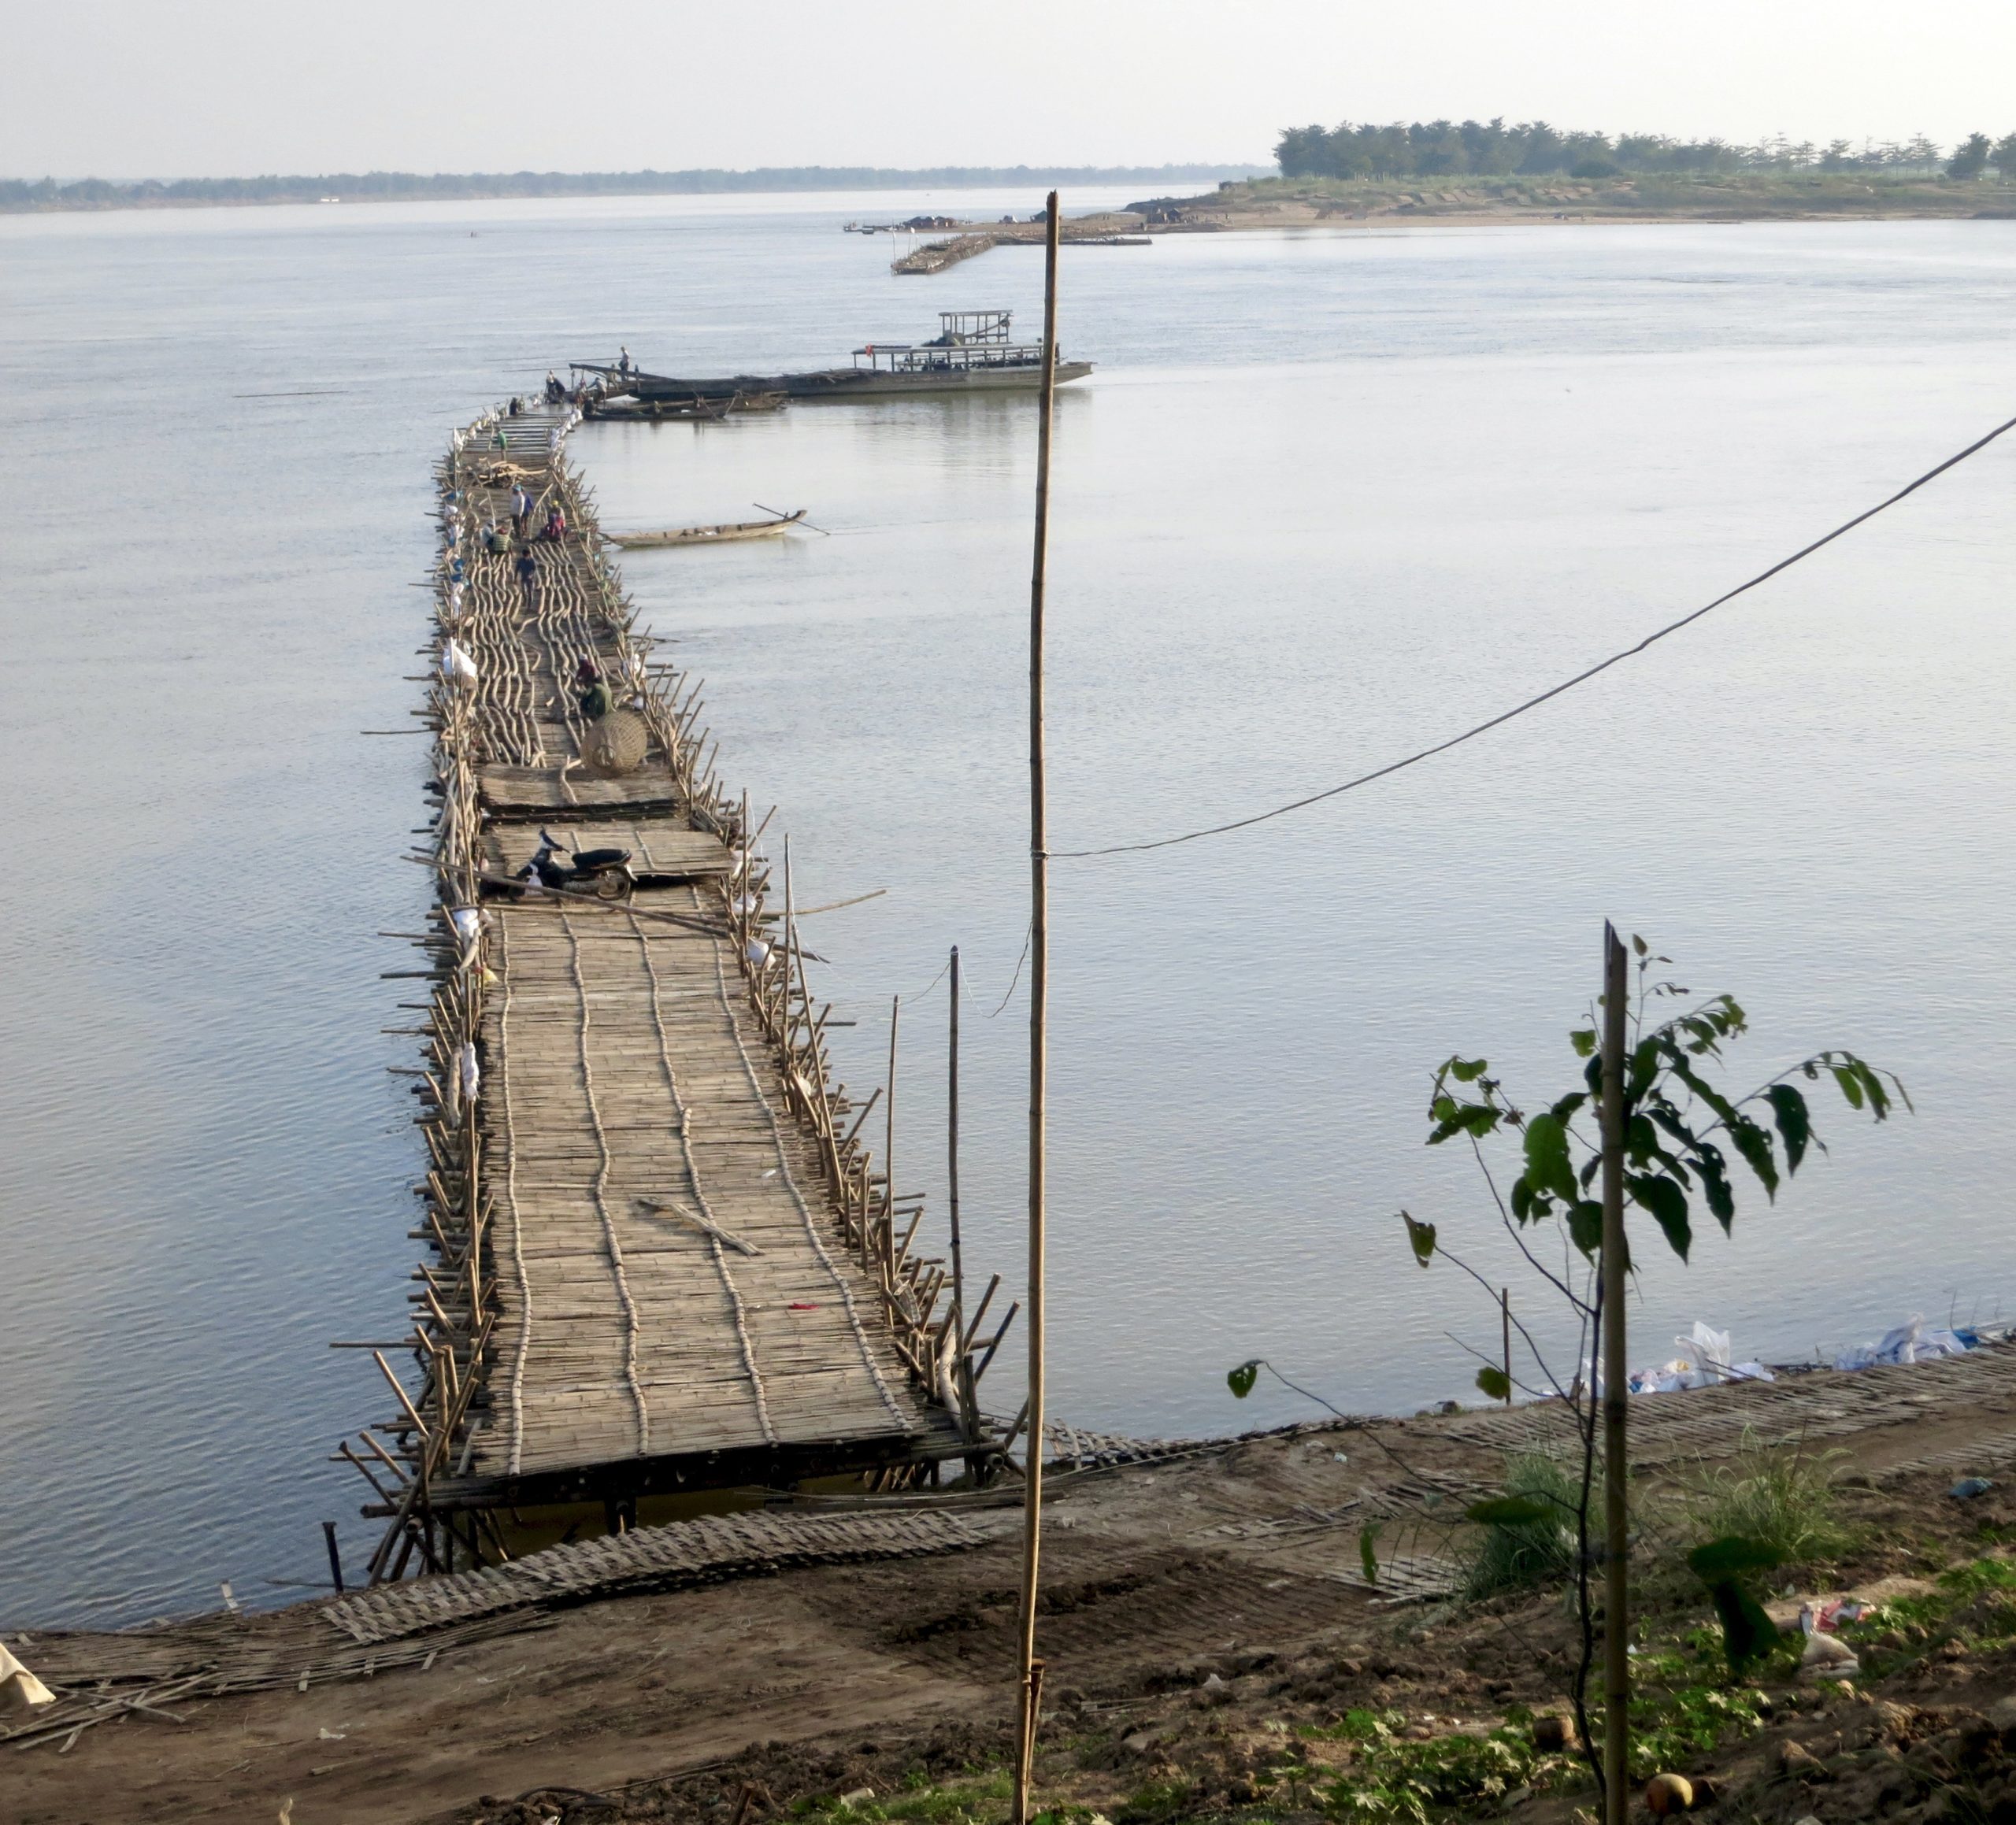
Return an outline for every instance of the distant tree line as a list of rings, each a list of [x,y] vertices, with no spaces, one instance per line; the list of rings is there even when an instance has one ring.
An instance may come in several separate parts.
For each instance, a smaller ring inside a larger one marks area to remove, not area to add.
[[[116,181],[91,178],[69,181],[0,180],[0,212],[259,203],[426,200],[734,192],[1200,181],[1260,174],[1260,167],[1198,164],[1115,168],[948,167],[921,168],[811,167],[586,173],[421,174],[402,172]]]
[[[1508,124],[1500,117],[1485,122],[1342,123],[1331,129],[1316,125],[1284,129],[1276,146],[1277,165],[1284,177],[1407,178],[1470,174],[1498,176],[1562,175],[1597,180],[1626,172],[1714,174],[1755,171],[1883,172],[1897,175],[1981,176],[1992,165],[2005,176],[2016,177],[2016,133],[1995,142],[1982,133],[1972,135],[1949,157],[1922,135],[1907,142],[1821,144],[1776,139],[1748,146],[1719,139],[1683,140],[1662,135],[1561,131],[1541,120]]]

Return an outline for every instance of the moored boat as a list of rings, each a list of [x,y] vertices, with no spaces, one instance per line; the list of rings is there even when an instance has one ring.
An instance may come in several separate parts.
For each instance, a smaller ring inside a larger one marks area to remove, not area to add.
[[[625,548],[680,547],[722,543],[782,536],[788,528],[803,520],[806,509],[762,520],[606,535],[613,543]]]

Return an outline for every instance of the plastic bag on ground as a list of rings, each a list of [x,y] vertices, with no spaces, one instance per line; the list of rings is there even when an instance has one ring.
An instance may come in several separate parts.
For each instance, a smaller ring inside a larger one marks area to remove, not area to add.
[[[4,1644],[0,1644],[0,1713],[28,1709],[54,1702],[54,1696],[44,1684],[13,1656]]]

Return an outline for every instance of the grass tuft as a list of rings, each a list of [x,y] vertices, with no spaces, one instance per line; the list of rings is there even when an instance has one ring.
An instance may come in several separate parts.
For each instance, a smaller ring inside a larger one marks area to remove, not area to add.
[[[1835,1480],[1845,1451],[1808,1452],[1802,1444],[1771,1446],[1747,1430],[1739,1450],[1725,1463],[1701,1466],[1683,1485],[1688,1526],[1696,1544],[1734,1535],[1760,1542],[1781,1551],[1788,1566],[1804,1567],[1836,1558],[1850,1544],[1850,1532],[1838,1518]]]
[[[1576,1561],[1575,1516],[1579,1500],[1579,1483],[1558,1460],[1541,1452],[1509,1456],[1506,1466],[1505,1495],[1532,1501],[1549,1510],[1551,1519],[1519,1524],[1495,1524],[1484,1527],[1465,1572],[1464,1595],[1473,1600],[1552,1584],[1572,1574]]]

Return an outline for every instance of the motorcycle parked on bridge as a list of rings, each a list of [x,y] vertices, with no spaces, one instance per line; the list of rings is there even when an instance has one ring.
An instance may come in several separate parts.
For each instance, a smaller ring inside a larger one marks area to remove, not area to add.
[[[632,850],[613,847],[584,850],[565,846],[543,828],[540,833],[541,846],[517,875],[518,879],[559,890],[591,892],[598,898],[612,901],[627,898],[636,890],[638,879],[632,865]]]

